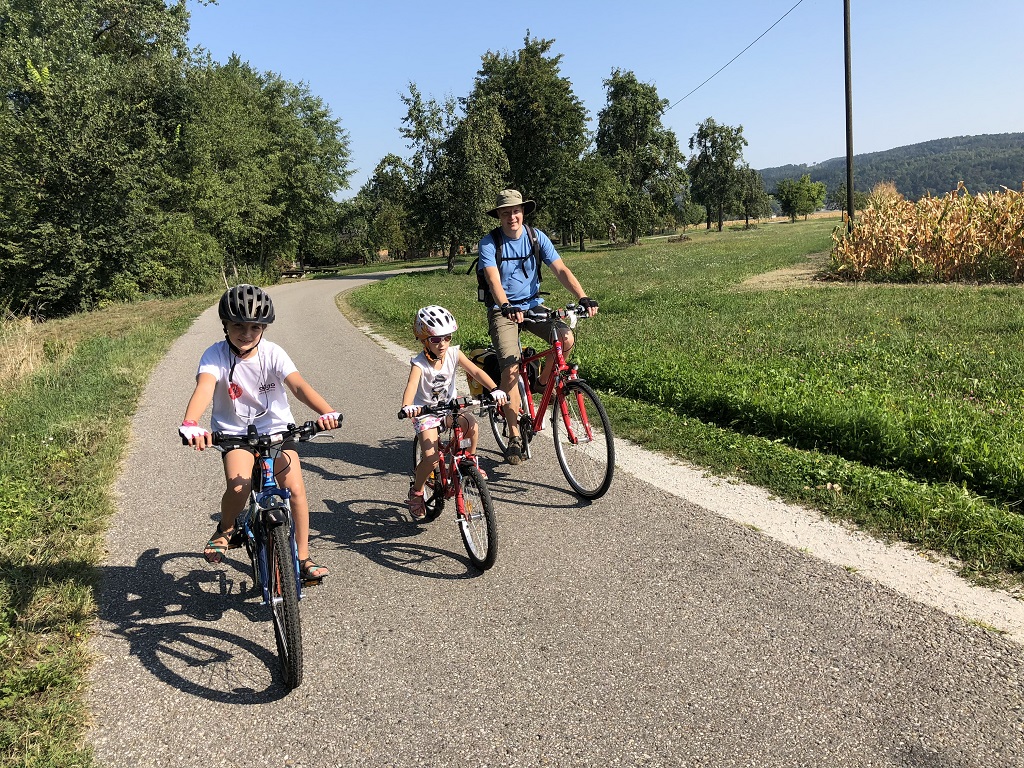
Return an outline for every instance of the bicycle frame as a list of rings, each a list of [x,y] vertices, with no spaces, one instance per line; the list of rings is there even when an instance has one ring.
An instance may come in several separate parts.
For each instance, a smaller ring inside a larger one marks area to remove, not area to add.
[[[437,470],[438,480],[444,493],[444,498],[449,499],[456,497],[461,477],[458,468],[460,458],[469,457],[469,447],[461,447],[465,436],[457,413],[453,415],[452,437],[446,441],[442,439],[442,430],[438,429],[438,465]]]
[[[294,523],[288,501],[291,495],[289,490],[278,486],[274,471],[274,465],[282,450],[277,447],[256,449],[249,503],[241,523],[246,539],[251,548],[249,553],[256,567],[264,605],[271,605],[269,562],[267,563],[264,534],[268,529],[261,516],[273,513],[284,514],[287,519],[277,524],[288,524],[293,567],[295,571],[298,599],[303,599],[303,593],[294,532]]]
[[[542,431],[544,416],[557,390],[564,388],[564,383],[569,380],[578,379],[578,366],[567,362],[564,356],[562,342],[558,337],[557,332],[553,331],[554,338],[550,348],[527,357],[521,356],[519,370],[520,379],[523,383],[526,401],[523,405],[530,415],[530,427],[533,434]],[[529,364],[535,361],[547,362],[542,365],[542,370],[552,364],[558,366],[550,374],[542,392],[540,404],[535,406],[530,388],[528,370]],[[570,429],[564,402],[562,406],[563,416],[566,420],[566,430]],[[574,438],[570,432],[570,439]],[[589,433],[588,438],[593,436]]]

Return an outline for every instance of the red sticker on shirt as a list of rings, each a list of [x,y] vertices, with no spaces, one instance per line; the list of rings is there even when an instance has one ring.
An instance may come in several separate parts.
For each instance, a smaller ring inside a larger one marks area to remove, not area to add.
[[[235,400],[242,396],[243,391],[239,384],[231,382],[228,387],[228,391],[229,397],[233,400]]]

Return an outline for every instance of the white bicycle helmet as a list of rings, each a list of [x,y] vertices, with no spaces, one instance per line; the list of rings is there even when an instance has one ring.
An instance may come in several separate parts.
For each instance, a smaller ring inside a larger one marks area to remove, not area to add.
[[[443,307],[436,305],[432,305],[418,309],[414,323],[414,332],[417,339],[424,341],[431,336],[442,336],[453,334],[458,328],[457,322],[451,313]]]

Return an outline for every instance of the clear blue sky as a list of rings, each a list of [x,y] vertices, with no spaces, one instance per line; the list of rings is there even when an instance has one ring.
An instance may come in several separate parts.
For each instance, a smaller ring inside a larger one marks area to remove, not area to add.
[[[273,71],[294,82],[302,82],[327,105],[349,135],[354,173],[346,198],[359,190],[384,154],[409,154],[398,131],[405,110],[399,98],[414,81],[423,94],[437,98],[468,95],[485,51],[515,52],[527,35],[555,40],[552,52],[562,55],[561,69],[594,119],[605,103],[604,81],[615,68],[632,71],[674,106],[663,117],[664,124],[675,131],[683,152],[698,123],[707,118],[744,129],[746,162],[758,169],[792,163],[815,163],[846,154],[842,0],[788,0],[736,0],[732,2],[665,0],[622,2],[559,0],[490,3],[449,0],[444,2],[268,0],[221,0],[214,6],[191,2],[191,45],[204,47],[218,63],[236,53],[258,71]],[[1024,100],[1019,78],[1024,69],[1024,0],[851,0],[854,150],[859,154],[950,136],[1024,131]],[[778,21],[775,26],[708,83],[686,96]]]

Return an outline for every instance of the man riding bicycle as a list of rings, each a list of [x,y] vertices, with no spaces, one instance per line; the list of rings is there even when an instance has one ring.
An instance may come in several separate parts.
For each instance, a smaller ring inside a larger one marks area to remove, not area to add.
[[[546,341],[551,341],[553,329],[557,332],[567,356],[573,344],[573,334],[567,325],[551,318],[536,321],[524,313],[544,303],[540,293],[540,262],[547,264],[560,283],[575,296],[591,317],[598,313],[598,303],[588,297],[576,277],[561,259],[547,235],[524,224],[524,218],[536,209],[534,200],[524,200],[520,192],[508,188],[498,193],[494,208],[486,212],[499,220],[500,226],[480,239],[478,269],[487,288],[482,297],[488,307],[488,327],[493,346],[496,350],[501,372],[500,388],[510,395],[504,410],[510,432],[505,458],[509,464],[517,464],[522,460],[523,450],[517,417],[521,404],[516,380],[520,354],[518,335],[520,326]],[[545,382],[552,372],[549,368],[545,373]]]

